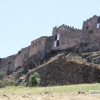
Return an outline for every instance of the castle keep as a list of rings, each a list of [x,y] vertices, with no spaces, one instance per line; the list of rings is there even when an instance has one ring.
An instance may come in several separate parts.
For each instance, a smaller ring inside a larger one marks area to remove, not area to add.
[[[27,59],[31,58],[35,61],[39,59],[44,59],[46,53],[50,52],[52,50],[65,50],[69,48],[77,47],[79,48],[79,52],[94,51],[100,50],[100,17],[99,17],[95,15],[92,18],[88,19],[87,20],[83,22],[83,25],[82,30],[76,29],[72,27],[70,27],[66,25],[62,25],[57,28],[58,27],[54,27],[52,32],[52,36],[49,37],[45,36],[44,36],[32,41],[30,46],[26,47],[27,48],[22,48],[17,54],[10,56],[9,57],[0,59],[0,71],[10,72],[15,71],[17,67],[21,67]]]

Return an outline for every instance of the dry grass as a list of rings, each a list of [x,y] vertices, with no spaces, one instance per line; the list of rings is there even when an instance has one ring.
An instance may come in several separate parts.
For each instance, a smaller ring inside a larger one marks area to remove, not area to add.
[[[92,97],[94,96],[89,96],[88,94],[89,90],[100,90],[100,83],[97,83],[93,84],[83,84],[73,85],[63,86],[43,87],[32,87],[34,88],[29,87],[17,86],[19,87],[11,86],[3,88],[0,89],[0,100],[91,100],[89,99],[94,100],[100,100],[100,96]],[[83,94],[78,94],[78,91],[82,91],[85,93]]]

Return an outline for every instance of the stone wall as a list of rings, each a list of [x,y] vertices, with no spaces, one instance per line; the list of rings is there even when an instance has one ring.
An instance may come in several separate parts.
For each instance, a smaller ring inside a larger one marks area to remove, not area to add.
[[[52,50],[54,42],[54,38],[55,37],[51,36],[47,38],[46,41],[45,48],[45,52],[50,52]]]
[[[80,42],[81,30],[79,30],[66,26],[63,25],[57,29],[55,27],[53,30],[53,34],[52,32],[53,36],[53,48],[51,48],[55,50],[59,50],[68,49],[70,47],[79,46]],[[60,34],[59,42],[59,46],[54,47],[55,35],[58,35],[56,34]]]
[[[29,57],[33,56],[34,55],[39,53],[40,52],[46,51],[45,50],[45,46],[47,37],[45,36],[43,37],[41,37],[31,42],[30,50],[29,53]]]
[[[15,55],[14,65],[15,69],[18,67],[22,66],[25,60],[26,61],[27,60],[29,52],[30,46],[29,47],[23,48],[21,49],[23,50],[19,51],[21,52]]]
[[[4,72],[10,71],[14,71],[14,55],[10,56],[6,58],[3,58],[1,61],[0,67],[0,71],[6,71]]]
[[[27,48],[24,48],[16,54],[8,57],[7,58],[3,58],[1,61],[0,67],[0,71],[4,71],[9,73],[15,71],[16,69],[17,68],[21,66],[22,66],[23,62],[26,60],[27,60],[28,57],[29,47],[25,47]]]
[[[2,58],[0,58],[0,63],[1,65]]]
[[[83,22],[83,26],[82,30],[84,30],[84,31],[88,29],[89,30],[94,30],[96,28],[98,20],[98,16],[95,15],[91,18],[90,18]]]
[[[64,34],[72,32],[77,32],[79,29],[65,25],[64,24],[58,27],[59,28],[55,27],[53,28],[52,35],[62,34],[63,33]]]
[[[83,22],[83,26],[81,38],[81,42],[82,50],[85,51],[96,51],[100,49],[100,38],[99,40],[100,36],[100,28],[97,28],[98,16],[95,16],[95,14],[92,18],[88,19],[87,20]]]

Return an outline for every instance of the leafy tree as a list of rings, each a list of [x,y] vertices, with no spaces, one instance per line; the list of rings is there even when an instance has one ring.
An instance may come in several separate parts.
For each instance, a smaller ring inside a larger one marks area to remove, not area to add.
[[[41,80],[39,77],[39,75],[36,71],[31,77],[30,75],[29,82],[29,86],[31,87],[36,86],[40,84],[40,80]]]

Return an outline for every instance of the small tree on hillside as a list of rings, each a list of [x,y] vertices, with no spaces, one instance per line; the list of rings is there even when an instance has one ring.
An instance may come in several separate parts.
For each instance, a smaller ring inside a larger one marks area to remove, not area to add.
[[[31,87],[36,86],[40,84],[40,80],[41,80],[39,77],[39,75],[36,71],[31,77],[30,75],[29,82],[29,86]]]

